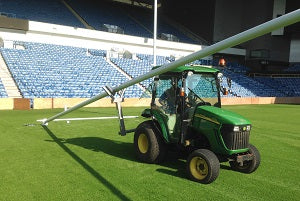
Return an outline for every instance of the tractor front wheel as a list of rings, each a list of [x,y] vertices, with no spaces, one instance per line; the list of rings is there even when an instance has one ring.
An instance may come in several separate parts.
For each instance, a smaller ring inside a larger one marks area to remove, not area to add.
[[[218,159],[214,153],[209,150],[205,149],[199,149],[197,150],[196,150],[190,154],[187,160],[187,171],[190,179],[197,182],[205,184],[208,184],[212,182],[218,177],[220,168],[220,164]]]
[[[253,154],[253,159],[248,161],[244,161],[242,166],[238,162],[234,161],[231,161],[229,162],[232,169],[236,171],[238,171],[244,173],[251,173],[255,171],[258,167],[260,164],[260,154],[256,147],[254,145],[250,144],[248,153]]]
[[[137,128],[134,135],[134,145],[137,157],[140,160],[147,163],[158,163],[162,161],[166,153],[166,146],[162,138],[157,130],[154,126],[154,122],[150,120],[151,121],[146,121],[140,124]]]

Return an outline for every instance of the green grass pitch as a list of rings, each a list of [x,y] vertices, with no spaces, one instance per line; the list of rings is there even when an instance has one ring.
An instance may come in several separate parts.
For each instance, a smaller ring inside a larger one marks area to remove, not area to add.
[[[69,124],[65,122],[50,122],[47,129],[39,125],[36,120],[52,116],[62,110],[1,111],[0,112],[0,201],[31,201],[35,200],[46,201],[121,200],[180,200],[223,200],[238,201],[243,200],[260,201],[289,200],[300,200],[300,105],[240,105],[238,106],[225,106],[225,108],[238,113],[250,119],[253,125],[250,141],[258,148],[261,154],[261,164],[257,171],[251,174],[243,174],[230,170],[228,163],[222,164],[219,176],[216,181],[209,185],[203,185],[186,179],[185,161],[171,156],[162,164],[146,164],[136,161],[133,145],[133,133],[123,137],[117,134],[119,128],[117,119],[111,120],[74,121]],[[116,114],[115,108],[84,108],[67,115],[69,117],[111,116]],[[126,125],[128,129],[136,127],[144,118],[126,119]],[[124,108],[124,115],[139,115],[143,108]]]

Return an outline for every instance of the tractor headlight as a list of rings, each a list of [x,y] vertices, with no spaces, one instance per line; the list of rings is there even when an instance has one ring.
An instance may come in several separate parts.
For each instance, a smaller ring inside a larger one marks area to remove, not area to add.
[[[239,132],[240,130],[239,126],[234,126],[233,129],[234,132]]]
[[[251,129],[251,125],[247,125],[243,126],[234,126],[233,129],[234,132],[241,132],[250,131]]]

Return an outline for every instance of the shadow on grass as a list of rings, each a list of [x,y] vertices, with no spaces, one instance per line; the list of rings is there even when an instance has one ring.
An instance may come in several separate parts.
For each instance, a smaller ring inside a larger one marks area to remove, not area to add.
[[[187,178],[186,169],[186,164],[184,160],[176,157],[172,157],[173,155],[170,157],[172,158],[167,158],[167,160],[166,160],[160,164],[161,166],[161,168],[156,169],[156,171],[161,173],[169,175],[180,178]],[[168,156],[170,155],[169,153]]]
[[[65,144],[66,143],[78,146],[97,152],[102,152],[107,154],[113,156],[135,162],[140,162],[136,159],[135,155],[133,143],[129,143],[111,140],[98,137],[78,137],[80,138],[61,139],[57,139],[61,143]],[[156,171],[166,174],[179,177],[181,178],[185,178],[185,163],[179,155],[178,153],[174,152],[169,152],[166,158],[162,163],[158,164],[162,167]],[[170,168],[175,170],[173,171],[169,170]]]
[[[161,173],[166,174],[180,178],[188,178],[187,175],[187,169],[185,161],[179,160],[175,161],[175,160],[173,161],[166,161],[166,162],[162,164],[162,166],[169,167],[173,168],[174,170],[162,168],[155,170]],[[223,164],[220,164],[220,169],[225,170],[233,171],[230,167]]]
[[[64,145],[65,143],[74,145],[79,146],[92,151],[105,153],[109,155],[135,162],[140,162],[136,159],[133,144],[134,143],[129,143],[118,141],[111,140],[98,137],[84,137],[65,139],[60,139],[55,136],[46,126],[45,129],[52,138],[54,142],[55,142],[59,145],[87,170],[100,181],[103,183],[107,182],[105,179],[96,172],[69,149]],[[185,157],[177,152],[173,151],[168,153],[165,160],[162,163],[158,164],[160,166],[156,171],[161,173],[166,174],[180,178],[187,178]],[[225,165],[220,164],[220,169],[231,170],[231,168]],[[102,180],[104,179],[104,182]]]
[[[78,146],[97,152],[103,152],[109,155],[125,159],[131,161],[136,161],[133,148],[133,144],[131,143],[122,142],[118,141],[111,140],[98,137],[80,137],[78,138],[62,139],[61,141],[62,143],[66,143]]]
[[[103,152],[109,155],[135,162],[140,162],[136,159],[134,150],[133,143],[129,143],[111,140],[98,137],[79,137],[81,138],[59,139],[62,143],[66,143],[79,146],[96,152]],[[169,152],[165,160],[165,161],[159,164],[162,168],[157,169],[157,171],[166,174],[183,178],[185,178],[185,162],[181,158],[178,153],[174,152]],[[170,168],[175,170],[173,171],[169,170]],[[169,168],[165,170],[163,167]]]
[[[220,169],[232,171],[234,171],[230,166],[222,164],[220,164]]]
[[[93,176],[101,183],[105,186],[115,195],[119,197],[119,199],[124,200],[131,200],[119,190],[111,183],[102,176],[94,169],[88,164],[73,152],[59,139],[55,136],[49,128],[45,126],[43,126],[44,129],[53,140],[55,142],[67,153],[77,162]]]

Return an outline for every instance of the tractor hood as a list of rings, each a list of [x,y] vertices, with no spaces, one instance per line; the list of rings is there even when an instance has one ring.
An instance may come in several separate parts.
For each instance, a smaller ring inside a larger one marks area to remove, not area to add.
[[[199,118],[218,124],[220,124],[241,125],[251,124],[251,122],[247,119],[240,115],[223,109],[217,107],[209,106],[198,106],[195,112],[195,117],[199,117]]]

